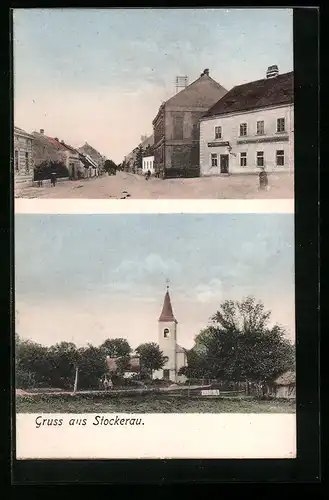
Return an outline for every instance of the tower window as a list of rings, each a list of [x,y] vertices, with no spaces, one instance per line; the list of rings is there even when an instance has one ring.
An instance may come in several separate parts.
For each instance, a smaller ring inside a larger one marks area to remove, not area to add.
[[[170,333],[168,328],[165,328],[164,331],[164,338],[169,338],[169,333]]]

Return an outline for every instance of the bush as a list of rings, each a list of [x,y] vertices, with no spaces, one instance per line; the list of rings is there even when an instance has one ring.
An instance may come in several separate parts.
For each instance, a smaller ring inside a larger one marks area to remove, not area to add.
[[[62,178],[69,177],[69,172],[66,166],[61,162],[42,162],[41,164],[34,168],[34,181],[39,181],[49,179],[52,173],[55,173],[57,178]]]

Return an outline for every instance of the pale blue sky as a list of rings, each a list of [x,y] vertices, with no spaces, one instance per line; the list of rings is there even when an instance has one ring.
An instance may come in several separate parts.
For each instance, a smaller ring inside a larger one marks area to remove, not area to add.
[[[137,339],[156,340],[157,319],[162,305],[166,278],[170,279],[173,304],[182,332],[183,344],[190,344],[198,330],[206,325],[210,315],[215,312],[220,302],[228,298],[240,299],[250,294],[263,301],[268,308],[273,310],[273,321],[284,324],[292,337],[294,333],[294,268],[293,215],[259,214],[231,214],[197,215],[190,214],[60,215],[30,215],[15,216],[16,286],[16,306],[20,320],[18,328],[22,336],[39,339],[64,339],[75,334],[78,344],[109,336],[131,336],[132,343]]]
[[[265,77],[267,66],[277,64],[281,73],[293,70],[293,41],[292,10],[288,9],[80,9],[17,9],[14,13],[15,120],[17,125],[30,131],[44,128],[48,134],[63,137],[74,145],[89,142],[116,161],[120,161],[139,141],[142,134],[152,133],[152,122],[162,101],[173,95],[175,76],[188,74],[191,83],[208,67],[212,77],[228,89],[235,85]]]

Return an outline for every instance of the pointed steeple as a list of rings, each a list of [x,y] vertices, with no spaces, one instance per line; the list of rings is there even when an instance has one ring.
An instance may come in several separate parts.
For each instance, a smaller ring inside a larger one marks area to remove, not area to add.
[[[167,290],[165,295],[164,300],[162,311],[158,321],[161,322],[173,322],[177,323],[177,320],[175,319],[171,303],[171,301],[169,293],[169,287],[167,284]]]

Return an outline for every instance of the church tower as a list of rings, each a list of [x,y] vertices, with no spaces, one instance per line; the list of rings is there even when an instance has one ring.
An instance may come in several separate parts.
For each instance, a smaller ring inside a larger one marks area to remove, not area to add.
[[[158,341],[160,349],[168,359],[162,370],[162,378],[176,381],[177,377],[177,321],[174,315],[169,294],[169,286],[167,286],[167,290],[164,299],[163,307],[158,322]]]

